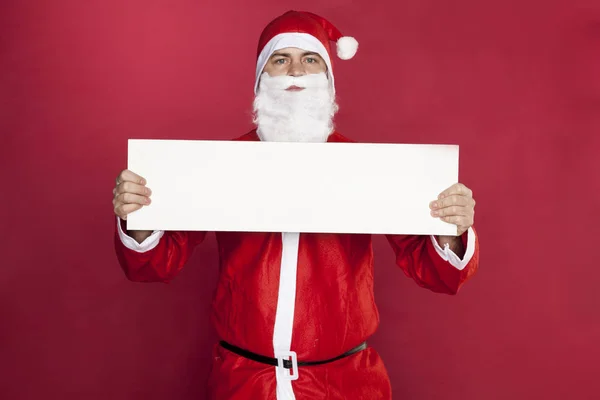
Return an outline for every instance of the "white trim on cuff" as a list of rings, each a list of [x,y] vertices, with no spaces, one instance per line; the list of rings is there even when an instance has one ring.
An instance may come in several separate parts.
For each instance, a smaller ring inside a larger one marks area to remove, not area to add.
[[[157,231],[153,231],[153,233],[141,243],[139,243],[134,239],[126,234],[122,229],[120,221],[120,217],[117,217],[118,234],[124,246],[131,250],[135,251],[139,253],[143,253],[151,250],[157,246],[160,240],[164,233],[165,232],[161,230]]]
[[[436,240],[435,236],[430,236],[432,242],[437,252],[441,258],[448,262],[452,265],[459,270],[463,270],[470,261],[474,254],[475,248],[475,234],[473,229],[469,227],[467,235],[467,246],[464,257],[462,260],[450,249],[448,244],[446,243],[443,250]]]

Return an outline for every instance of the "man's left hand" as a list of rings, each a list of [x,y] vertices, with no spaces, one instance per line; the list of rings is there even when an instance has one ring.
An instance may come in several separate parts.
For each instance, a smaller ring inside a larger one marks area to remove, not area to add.
[[[474,224],[474,208],[476,203],[473,197],[472,191],[467,187],[460,183],[456,183],[441,193],[438,198],[430,203],[431,215],[437,217],[446,222],[453,224],[457,226],[457,231],[458,237],[465,232]]]

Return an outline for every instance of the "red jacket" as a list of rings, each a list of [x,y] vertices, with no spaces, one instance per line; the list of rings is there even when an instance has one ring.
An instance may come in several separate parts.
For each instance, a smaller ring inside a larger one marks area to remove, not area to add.
[[[371,234],[307,234],[301,233],[298,246],[296,290],[291,347],[297,354],[298,360],[322,360],[335,357],[358,345],[374,333],[380,323],[373,292],[373,255]],[[213,302],[212,320],[221,339],[256,353],[273,357],[273,336],[278,297],[282,248],[282,233],[216,232],[220,262],[220,270],[216,293]],[[402,235],[386,235],[395,253],[397,265],[420,286],[439,293],[456,294],[461,286],[478,269],[479,249],[476,235],[474,252],[468,264],[461,271],[438,255],[430,236]],[[195,247],[205,239],[207,232],[188,232],[166,231],[155,248],[141,254],[123,246],[117,230],[115,234],[116,255],[127,277],[134,281],[170,281],[183,268]],[[274,398],[275,375],[272,367],[245,360],[216,346],[216,358],[211,381],[211,396],[221,399],[236,398]],[[364,378],[354,380],[353,398],[359,398],[364,389],[366,398],[388,398],[389,385],[383,364],[372,348],[335,363],[349,365],[335,370],[350,379],[352,370]],[[319,367],[303,367],[311,371],[300,370],[300,378],[292,383],[296,398],[321,398],[315,388],[323,387],[323,377],[316,372],[332,367],[327,364]],[[350,142],[336,131],[329,138],[328,142]],[[236,140],[259,140],[255,130]],[[339,384],[339,395],[343,397],[352,383]],[[331,380],[325,385],[331,395],[337,386]],[[461,237],[467,249],[467,232]],[[366,370],[370,369],[375,376],[371,381]]]

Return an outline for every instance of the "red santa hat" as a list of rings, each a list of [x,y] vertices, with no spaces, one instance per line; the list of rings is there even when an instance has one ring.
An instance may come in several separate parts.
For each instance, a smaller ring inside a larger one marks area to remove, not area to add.
[[[310,12],[289,11],[275,19],[266,26],[261,35],[258,43],[255,88],[255,93],[257,92],[260,76],[269,58],[274,52],[283,48],[294,47],[319,54],[325,62],[328,68],[328,72],[332,87],[335,90],[330,43],[330,41],[336,42],[336,52],[339,58],[345,60],[351,59],[356,53],[358,48],[358,42],[353,37],[343,36],[339,30],[326,19]]]

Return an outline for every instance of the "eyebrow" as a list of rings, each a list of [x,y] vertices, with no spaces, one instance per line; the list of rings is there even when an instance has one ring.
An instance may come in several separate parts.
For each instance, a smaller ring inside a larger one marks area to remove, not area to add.
[[[272,58],[278,56],[288,57],[290,58],[292,57],[291,53],[283,53],[277,52],[273,54],[272,54],[270,58]],[[304,52],[302,55],[302,57],[309,56],[317,56],[320,58],[321,58],[319,54],[315,52]]]

